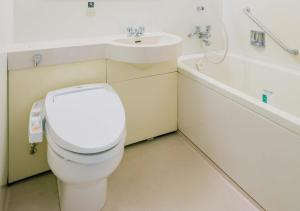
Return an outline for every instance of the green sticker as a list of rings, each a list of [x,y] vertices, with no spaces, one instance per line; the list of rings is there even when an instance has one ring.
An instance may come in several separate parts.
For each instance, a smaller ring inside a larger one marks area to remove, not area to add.
[[[268,103],[268,97],[265,93],[264,95],[263,93],[262,98],[263,103]]]

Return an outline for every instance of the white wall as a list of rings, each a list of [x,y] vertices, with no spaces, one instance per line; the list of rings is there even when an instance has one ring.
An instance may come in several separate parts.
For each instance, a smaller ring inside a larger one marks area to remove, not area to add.
[[[8,169],[7,162],[7,67],[6,50],[9,45],[12,41],[13,37],[12,28],[13,30],[12,13],[13,9],[12,2],[14,1],[6,0],[0,0],[0,210],[3,210],[6,193],[6,189],[5,187],[7,180],[7,167]]]
[[[196,24],[203,24],[207,22],[207,12],[213,13],[217,9],[221,11],[220,4],[216,4],[222,0],[205,1],[207,0],[96,0],[96,14],[93,18],[86,15],[87,7],[87,0],[15,0],[15,42],[45,41],[48,40],[77,38],[115,34],[125,33],[128,26],[137,25],[142,25],[146,27],[146,31],[163,31],[173,33],[185,38],[184,47],[185,52],[199,52],[200,48],[200,42],[196,39],[190,40],[186,38],[186,35],[191,32]],[[203,13],[198,13],[195,8],[199,5],[203,5],[207,6],[207,11]]]
[[[296,48],[300,49],[300,28],[299,26],[300,20],[299,10],[300,6],[300,0],[277,1],[271,0],[223,0],[223,8],[224,20],[229,31],[230,43],[230,48],[232,52],[243,54],[250,57],[273,63],[299,69],[300,71],[300,56],[293,56],[284,51],[267,36],[267,46],[265,50],[253,48],[250,44],[250,29],[259,29],[242,11],[245,6],[250,6],[255,16],[288,45],[292,48]]]

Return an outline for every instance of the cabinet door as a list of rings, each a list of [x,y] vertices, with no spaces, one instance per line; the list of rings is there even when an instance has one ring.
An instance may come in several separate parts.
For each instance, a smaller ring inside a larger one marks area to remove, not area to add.
[[[126,145],[130,144],[164,134],[177,130],[177,72],[165,74],[142,78],[121,82],[113,83],[111,84],[118,93],[122,100],[126,111],[127,127],[127,138]]]
[[[95,61],[80,63],[45,67],[22,70],[13,70],[9,72],[9,182],[13,182],[48,170],[46,140],[41,144],[38,145],[38,150],[36,154],[30,155],[29,151],[28,134],[28,128],[29,114],[32,104],[36,101],[44,98],[49,91],[66,87],[71,86],[90,83],[100,83],[106,81],[106,65],[104,60]]]

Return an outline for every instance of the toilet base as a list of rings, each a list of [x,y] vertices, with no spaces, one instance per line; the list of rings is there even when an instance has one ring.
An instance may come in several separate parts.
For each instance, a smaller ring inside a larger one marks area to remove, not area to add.
[[[72,183],[66,183],[58,179],[57,181],[58,185],[59,196],[60,204],[61,211],[100,211],[104,205],[106,198],[107,182],[107,178],[102,179],[93,182],[76,184]]]

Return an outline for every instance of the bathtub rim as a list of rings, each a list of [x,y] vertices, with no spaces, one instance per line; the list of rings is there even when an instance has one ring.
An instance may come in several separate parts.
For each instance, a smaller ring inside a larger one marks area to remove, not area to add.
[[[193,68],[188,65],[184,63],[184,61],[199,58],[203,58],[203,54],[193,54],[179,57],[178,62],[178,72],[184,76],[188,77],[194,81],[198,82],[211,90],[229,99],[238,104],[243,106],[267,119],[276,124],[288,130],[296,135],[300,136],[300,118],[287,112],[268,104],[266,104],[251,96],[246,94],[219,81],[196,70],[196,68]],[[259,61],[242,56],[233,54],[230,54],[229,57],[251,62],[261,65],[268,65],[268,66],[281,69],[281,68],[275,65],[270,64]],[[288,72],[295,74],[294,71],[287,68]],[[295,73],[298,75],[300,73]]]

